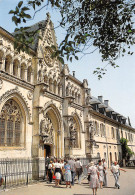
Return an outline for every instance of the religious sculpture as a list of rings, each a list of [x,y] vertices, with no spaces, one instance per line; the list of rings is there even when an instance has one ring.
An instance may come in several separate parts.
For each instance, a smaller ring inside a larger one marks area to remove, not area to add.
[[[53,144],[53,125],[48,115],[46,113],[46,117],[41,121],[40,130],[40,134],[43,140],[44,144],[48,143],[51,144],[49,143]]]
[[[71,145],[73,148],[77,147],[77,136],[76,123],[74,119],[72,118],[71,117],[69,127],[70,137]]]

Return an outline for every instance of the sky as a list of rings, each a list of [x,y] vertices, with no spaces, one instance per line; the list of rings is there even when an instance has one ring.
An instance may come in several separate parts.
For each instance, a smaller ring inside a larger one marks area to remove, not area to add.
[[[128,118],[129,115],[131,122],[132,126],[135,127],[135,54],[131,56],[125,55],[125,57],[118,59],[117,63],[120,67],[115,69],[111,67],[108,67],[107,74],[100,80],[98,80],[97,76],[93,75],[93,71],[99,66],[102,65],[104,66],[99,55],[98,51],[97,51],[90,55],[87,55],[77,61],[73,59],[73,63],[69,62],[68,63],[71,75],[73,70],[75,71],[75,75],[79,80],[83,81],[83,79],[87,79],[90,87],[92,96],[96,97],[102,95],[104,100],[109,100],[109,105],[117,112]],[[14,32],[15,26],[12,21],[11,16],[7,13],[12,9],[14,9],[16,5],[19,1],[17,0],[0,0],[0,26],[10,32]],[[51,19],[55,26],[57,26],[60,19],[60,15],[56,10],[48,9],[44,9],[36,14],[35,18],[27,23],[27,26],[31,25],[42,20],[46,19],[46,13],[50,11]],[[58,28],[56,28],[55,31],[57,39],[58,45],[64,36],[65,31]],[[135,46],[133,46],[133,50],[135,51]]]

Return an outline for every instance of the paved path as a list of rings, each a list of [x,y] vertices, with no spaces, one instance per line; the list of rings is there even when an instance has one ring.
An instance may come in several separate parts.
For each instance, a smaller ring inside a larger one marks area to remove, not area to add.
[[[0,195],[92,195],[92,191],[89,187],[87,180],[84,180],[82,185],[76,184],[70,189],[71,188],[66,189],[65,186],[66,185],[60,185],[62,186],[58,188],[54,187],[54,184],[50,184],[44,183],[46,182],[31,185],[31,186],[14,189],[3,192],[0,193]],[[120,179],[120,183],[121,187],[118,191],[118,189],[114,189],[114,178],[110,172],[110,170],[108,174],[108,179],[109,181],[108,188],[100,189],[98,189],[98,195],[135,195],[135,169],[127,169],[127,171],[126,173],[121,171]]]

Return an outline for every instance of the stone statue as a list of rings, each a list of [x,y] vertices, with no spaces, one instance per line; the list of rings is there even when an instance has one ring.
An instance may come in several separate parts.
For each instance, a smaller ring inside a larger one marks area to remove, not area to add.
[[[90,97],[89,94],[86,98],[86,105],[90,105]]]
[[[71,118],[70,123],[71,123],[69,127],[70,135],[71,145],[72,147],[76,147],[77,144],[76,143],[77,137],[76,124],[73,118],[72,120]]]
[[[38,81],[40,82],[44,82],[44,75],[43,64],[41,64],[41,67],[38,72]]]
[[[47,114],[45,117],[46,118],[42,120],[41,123],[40,127],[40,131],[44,144],[46,143],[53,144],[53,139],[54,141],[53,136],[53,125],[49,117],[48,116]]]

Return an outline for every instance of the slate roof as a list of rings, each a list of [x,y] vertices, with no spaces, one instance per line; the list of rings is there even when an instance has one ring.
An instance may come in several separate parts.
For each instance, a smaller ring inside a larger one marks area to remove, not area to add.
[[[112,114],[116,114],[118,117],[122,117],[123,120],[126,120],[127,118],[115,111],[108,105],[108,106],[103,102],[101,101],[97,98],[93,96],[92,96],[90,104],[93,105],[94,104],[98,104],[98,107],[101,108],[105,108],[105,111],[108,112],[112,112]],[[127,126],[127,123],[126,124]]]
[[[39,22],[29,27],[30,28],[25,31],[30,32],[38,30],[39,28],[43,30],[45,29],[47,22],[47,20],[43,20]],[[36,35],[34,41],[34,43],[30,45],[30,48],[34,50],[35,52],[37,50],[38,44],[38,39],[39,41],[38,35]],[[15,32],[11,34],[13,35],[13,36],[17,33]],[[27,40],[27,37],[26,38]]]

